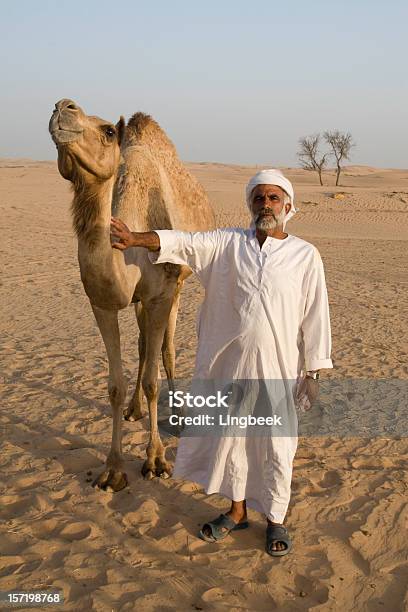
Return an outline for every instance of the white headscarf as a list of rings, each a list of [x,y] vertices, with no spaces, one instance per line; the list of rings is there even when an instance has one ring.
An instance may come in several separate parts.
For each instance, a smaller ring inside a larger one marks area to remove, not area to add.
[[[249,181],[246,187],[246,202],[252,217],[251,202],[251,195],[253,190],[256,186],[261,184],[270,185],[275,185],[280,187],[287,193],[290,198],[291,207],[285,218],[283,228],[285,227],[286,223],[297,211],[294,205],[294,191],[291,182],[284,176],[280,170],[276,169],[268,169],[266,170],[262,170],[253,176]],[[253,220],[250,227],[255,227]]]

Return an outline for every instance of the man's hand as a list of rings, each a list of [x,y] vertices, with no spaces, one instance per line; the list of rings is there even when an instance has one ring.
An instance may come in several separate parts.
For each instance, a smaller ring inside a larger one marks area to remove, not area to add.
[[[308,411],[315,403],[319,393],[319,381],[314,379],[306,376],[307,377],[302,378],[298,385],[296,395],[296,403],[299,410],[304,411]]]
[[[131,232],[124,222],[119,219],[112,217],[111,220],[111,246],[122,251],[130,247],[142,247],[147,249],[150,251],[160,251],[160,241],[159,236],[156,231],[140,232]]]
[[[124,250],[134,245],[134,238],[132,233],[126,225],[126,224],[119,219],[112,217],[111,220],[111,246],[120,250]]]

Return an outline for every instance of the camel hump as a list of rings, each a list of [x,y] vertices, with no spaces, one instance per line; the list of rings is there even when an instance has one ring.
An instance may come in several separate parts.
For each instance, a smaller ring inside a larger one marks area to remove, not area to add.
[[[173,144],[159,125],[151,116],[142,112],[136,112],[129,120],[126,129],[126,137],[124,146],[143,145],[156,148],[156,147],[170,149],[175,153],[175,149]]]
[[[157,123],[153,119],[151,116],[142,112],[137,112],[130,118],[128,122],[127,127],[136,134],[141,135],[148,125],[155,124],[156,127],[159,127]]]

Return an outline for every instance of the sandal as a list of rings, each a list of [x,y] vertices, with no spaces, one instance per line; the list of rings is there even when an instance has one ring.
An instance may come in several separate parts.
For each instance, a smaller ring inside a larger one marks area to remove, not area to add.
[[[287,529],[282,525],[278,525],[268,524],[266,531],[266,552],[270,555],[276,557],[284,556],[289,553],[292,547],[292,542],[289,536]],[[272,550],[272,544],[278,542],[285,544],[286,548],[282,550]]]
[[[212,543],[223,539],[232,531],[244,529],[249,527],[248,521],[244,521],[236,524],[230,517],[222,513],[220,516],[212,521],[205,523],[199,533],[199,537],[205,541]],[[204,533],[204,528],[209,528],[211,532],[211,536]]]

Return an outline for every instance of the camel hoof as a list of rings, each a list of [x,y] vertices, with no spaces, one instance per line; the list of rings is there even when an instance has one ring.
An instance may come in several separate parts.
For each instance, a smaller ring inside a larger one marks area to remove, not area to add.
[[[151,480],[155,477],[155,473],[153,471],[149,470],[147,470],[143,475],[144,479],[147,480]]]
[[[124,419],[131,422],[134,422],[143,418],[144,416],[143,412],[138,412],[133,409],[129,407],[123,412]]]
[[[117,492],[125,488],[128,484],[128,479],[126,473],[112,469],[107,469],[101,474],[96,478],[92,484],[93,487],[106,491]]]
[[[166,462],[162,460],[158,459],[156,459],[156,461],[155,474],[161,478],[164,479],[170,478],[172,474],[172,469],[170,465]]]
[[[152,461],[146,460],[143,466],[141,471],[143,476],[145,480],[151,480],[156,476],[161,478],[166,479],[171,477],[172,471],[170,464],[158,458],[157,457],[153,465]]]

